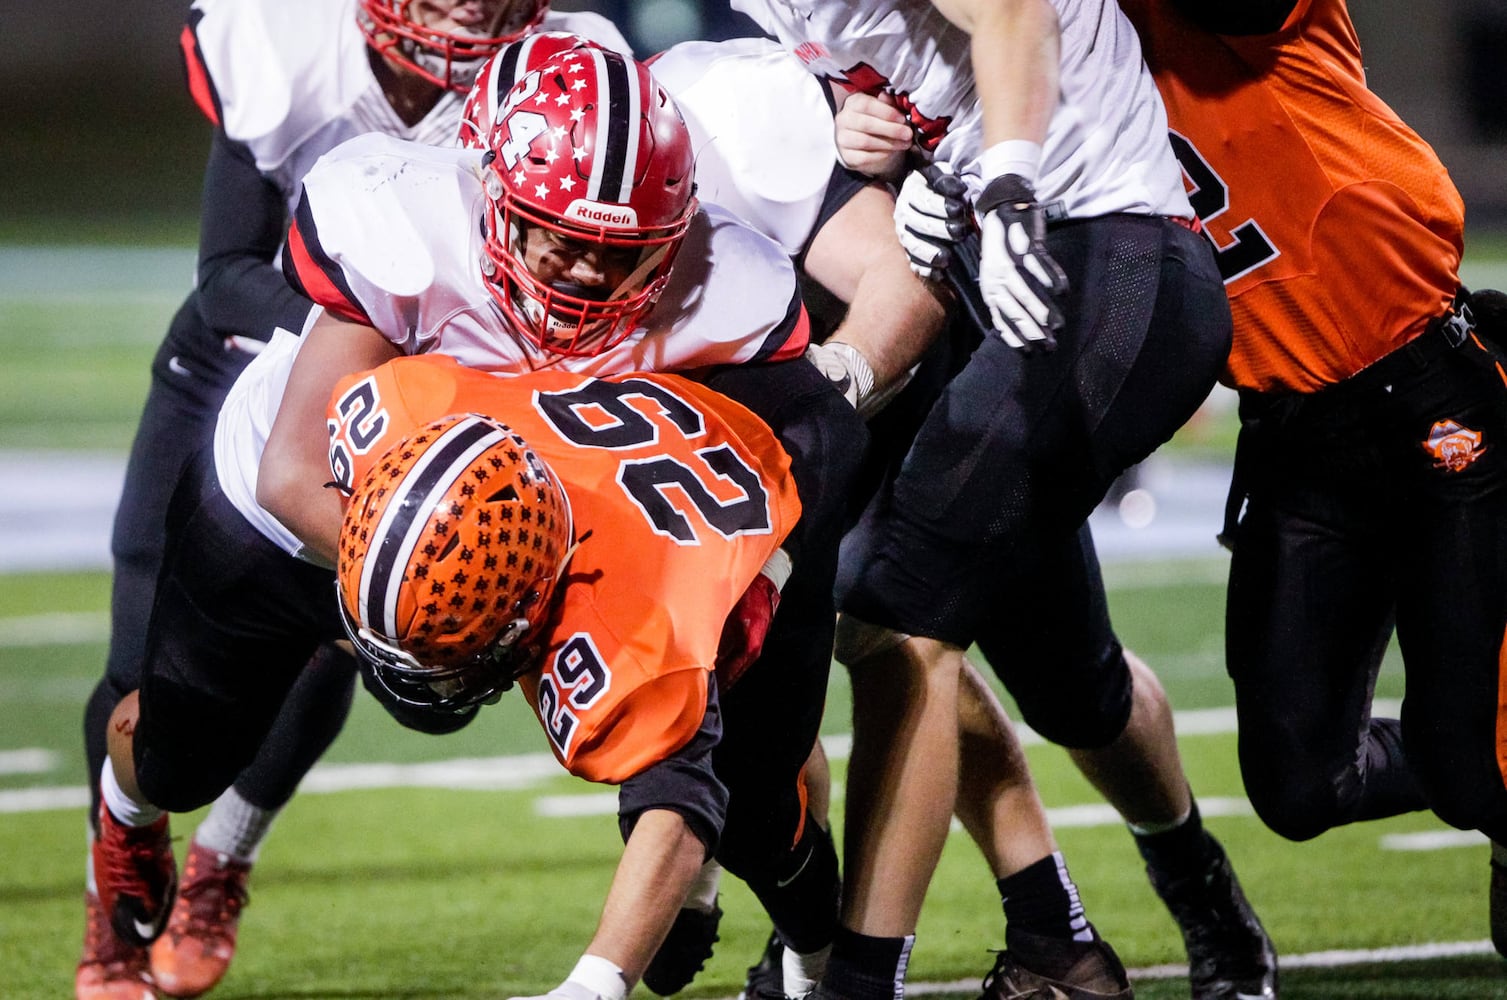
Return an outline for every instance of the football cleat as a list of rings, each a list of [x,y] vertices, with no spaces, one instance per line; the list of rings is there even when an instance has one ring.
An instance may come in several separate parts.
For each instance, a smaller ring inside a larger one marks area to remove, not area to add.
[[[665,939],[651,960],[642,977],[642,982],[652,991],[661,996],[669,996],[679,992],[688,986],[712,956],[714,944],[719,940],[718,929],[723,910],[714,904],[710,912],[688,907],[681,908]]]
[[[75,989],[76,1000],[159,1000],[150,975],[147,948],[122,941],[114,931],[105,910],[96,894],[85,891],[86,921],[83,952],[76,970]]]
[[[1190,989],[1193,1000],[1273,1000],[1277,995],[1278,968],[1275,949],[1243,891],[1224,850],[1212,836],[1207,837],[1208,860],[1203,870],[1188,876],[1171,877],[1150,866],[1147,870],[1152,885],[1170,911],[1182,933],[1188,957]]]
[[[1111,946],[1101,938],[1086,943],[1014,931],[1007,936],[1011,947],[998,953],[995,965],[983,980],[981,1000],[1131,1000],[1133,992],[1123,965]]]
[[[1501,845],[1493,842],[1491,846],[1489,897],[1490,930],[1492,943],[1499,954],[1507,959],[1507,845]]]
[[[222,979],[234,954],[239,918],[248,900],[246,885],[251,865],[231,860],[227,855],[192,843],[186,860],[182,883],[163,935],[151,946],[151,972],[162,994],[182,998],[196,997],[210,990]]]
[[[177,884],[177,871],[172,849],[167,814],[145,827],[130,827],[117,821],[105,805],[101,803],[98,836],[93,845],[93,863],[100,902],[114,930],[125,942],[140,946],[148,945],[161,934],[174,900]]]
[[[777,931],[772,930],[763,953],[757,963],[747,969],[745,983],[736,1000],[767,1000],[785,997],[783,988],[784,980],[783,968],[784,946]]]

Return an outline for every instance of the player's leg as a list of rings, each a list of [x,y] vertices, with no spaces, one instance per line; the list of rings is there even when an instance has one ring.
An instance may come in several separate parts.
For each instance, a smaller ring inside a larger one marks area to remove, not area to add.
[[[965,661],[959,695],[960,773],[956,814],[983,854],[996,881],[1006,922],[1006,943],[986,981],[985,993],[1008,996],[1053,988],[1087,990],[1103,996],[1130,995],[1128,979],[1116,954],[1093,926],[1053,834],[1013,726],[993,692],[974,667]]]
[[[1507,357],[1488,333],[1482,333],[1408,377],[1394,381],[1391,399],[1408,417],[1398,421],[1392,471],[1406,498],[1389,533],[1389,545],[1401,554],[1396,630],[1408,683],[1402,722],[1407,758],[1433,811],[1452,826],[1482,831],[1492,842],[1490,896],[1491,937],[1498,951],[1507,954],[1507,779],[1501,757],[1503,723],[1500,696],[1507,656],[1507,456],[1481,443],[1507,440],[1507,391],[1499,373]]]
[[[249,898],[247,884],[253,864],[276,816],[292,797],[300,782],[338,735],[351,706],[356,673],[353,656],[332,644],[321,647],[300,673],[251,765],[217,798],[190,840],[179,891],[164,934],[152,945],[151,971],[160,991],[170,996],[194,997],[206,992],[222,979],[234,955],[240,916]]]
[[[1260,818],[1274,831],[1293,840],[1307,840],[1336,826],[1426,807],[1408,764],[1398,721],[1371,716],[1373,682],[1390,637],[1398,578],[1382,511],[1393,487],[1380,472],[1366,425],[1376,414],[1327,392],[1295,404],[1248,399],[1242,402],[1241,489],[1249,495],[1245,513],[1231,534],[1233,545],[1226,615],[1226,661],[1235,689],[1242,773],[1248,797]]]
[[[91,845],[99,813],[99,778],[107,754],[106,735],[109,718],[121,699],[140,685],[147,626],[163,551],[166,510],[173,487],[195,451],[210,440],[217,411],[231,382],[251,356],[227,350],[204,329],[191,296],[178,311],[153,361],[149,389],[131,449],[111,533],[112,574],[110,635],[104,673],[86,702],[83,723],[87,786],[90,790],[88,828]],[[99,903],[92,871],[92,849],[87,883],[85,944],[76,974],[76,1000],[113,1000],[123,995],[138,1000],[149,965],[146,949],[129,945],[108,933],[108,921]]]
[[[261,537],[221,494],[207,453],[185,475],[168,511],[169,547],[150,629],[145,672],[139,696],[118,705],[109,729],[110,759],[102,774],[101,828],[93,859],[102,904],[120,936],[144,945],[161,932],[173,888],[171,849],[165,843],[167,812],[197,809],[224,791],[256,754],[288,690],[319,640],[334,638],[339,628],[329,596],[331,573],[292,558]]]

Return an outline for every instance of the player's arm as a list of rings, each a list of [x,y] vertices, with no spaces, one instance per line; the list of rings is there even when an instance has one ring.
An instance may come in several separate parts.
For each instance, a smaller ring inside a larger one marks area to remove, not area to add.
[[[1172,5],[1185,17],[1204,30],[1215,34],[1236,36],[1271,34],[1281,29],[1297,5],[1297,0],[1172,0]]]
[[[1008,140],[1042,143],[1059,96],[1060,36],[1057,12],[1049,0],[932,0],[935,7],[952,23],[971,35],[970,54],[983,117],[983,136],[986,149]],[[986,167],[986,178],[1004,171],[990,172]]]
[[[333,567],[342,513],[339,493],[327,486],[331,479],[326,413],[334,386],[346,375],[373,368],[399,355],[398,349],[371,326],[348,321],[324,312],[310,329],[294,363],[258,469],[257,502],[304,542],[307,557]]]
[[[683,747],[624,781],[619,790],[619,822],[626,844],[590,945],[567,979],[547,995],[556,1000],[622,1000],[639,980],[672,925],[702,867],[715,848],[726,814],[728,792],[712,770],[711,754],[721,735],[721,717],[714,684],[710,686],[702,725]],[[630,717],[619,724],[632,725]]]
[[[894,200],[885,188],[870,183],[856,189],[835,212],[822,222],[804,255],[806,273],[848,305],[846,316],[825,345],[847,344],[858,351],[873,372],[873,392],[881,393],[915,366],[947,321],[949,301],[943,285],[922,280],[912,272],[896,240],[893,218]]]
[[[276,261],[285,233],[287,212],[282,191],[259,171],[248,148],[216,128],[204,176],[197,275],[197,308],[207,325],[220,333],[265,341],[277,326],[301,333],[313,303],[290,287]]]

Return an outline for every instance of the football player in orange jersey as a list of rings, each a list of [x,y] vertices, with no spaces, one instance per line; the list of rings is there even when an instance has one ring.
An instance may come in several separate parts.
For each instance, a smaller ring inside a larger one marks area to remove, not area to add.
[[[627,44],[609,21],[595,14],[551,12],[548,0],[317,0],[299,4],[264,0],[197,0],[188,10],[180,42],[190,95],[214,128],[203,181],[199,252],[194,289],[178,310],[152,364],[150,388],[137,429],[112,530],[111,632],[104,672],[85,708],[83,730],[94,825],[108,718],[122,696],[139,686],[155,583],[163,557],[165,510],[180,472],[212,433],[216,413],[230,385],[277,328],[301,332],[313,304],[286,284],[277,261],[302,176],[317,158],[350,136],[376,131],[432,143],[452,144],[467,87],[481,62],[513,38],[534,28],[578,30],[626,52]],[[311,661],[264,751],[201,821],[187,850],[183,890],[167,931],[150,951],[111,935],[91,878],[86,888],[85,941],[76,973],[76,1000],[139,1000],[145,991],[193,997],[218,983],[233,954],[251,866],[274,818],[343,723],[356,674],[348,655],[322,648]]]
[[[785,456],[770,431],[744,408],[685,379],[644,374],[597,380],[558,371],[502,380],[439,358],[403,359],[342,381],[331,404],[331,463],[339,483],[355,487],[339,539],[339,579],[346,625],[362,654],[367,687],[386,705],[426,711],[468,710],[518,679],[560,761],[579,777],[621,785],[620,816],[627,847],[604,918],[582,960],[556,994],[618,999],[638,981],[707,856],[739,835],[734,831],[719,845],[729,795],[778,816],[793,789],[743,780],[749,771],[731,766],[721,738],[742,724],[721,708],[769,680],[792,692],[781,665],[763,661],[743,675],[725,659],[711,676],[724,620],[746,586],[757,586],[800,511]],[[761,743],[742,746],[764,763],[790,741],[761,726]],[[776,921],[799,934],[801,920],[775,907]]]
[[[1339,825],[1428,807],[1452,826],[1482,831],[1491,839],[1491,937],[1507,953],[1507,720],[1500,694],[1507,662],[1507,381],[1501,347],[1473,320],[1470,294],[1459,285],[1465,206],[1435,152],[1366,85],[1359,43],[1344,0],[1266,0],[1218,5],[1179,0],[1121,0],[1142,36],[1194,202],[1214,244],[1234,312],[1234,345],[1223,381],[1239,391],[1242,423],[1223,537],[1232,550],[1226,621],[1226,662],[1236,690],[1242,773],[1251,802],[1268,827],[1298,841]],[[1401,719],[1373,717],[1371,692],[1394,626],[1408,685]]]

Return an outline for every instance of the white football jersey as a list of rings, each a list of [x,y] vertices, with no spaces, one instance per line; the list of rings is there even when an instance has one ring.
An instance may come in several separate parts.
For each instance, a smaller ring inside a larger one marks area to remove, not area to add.
[[[432,144],[454,145],[466,95],[447,91],[423,119],[411,127],[405,124],[388,102],[371,70],[366,42],[357,23],[355,0],[195,0],[189,18],[196,55],[218,100],[222,124],[228,137],[248,145],[261,172],[280,187],[291,213],[299,197],[299,181],[318,158],[348,138],[374,131]],[[598,14],[550,12],[541,24],[544,29],[576,32],[630,56],[631,49],[613,24]]]
[[[600,375],[647,371],[686,371],[717,365],[800,356],[808,339],[793,266],[781,248],[715,205],[696,213],[669,280],[655,307],[626,339],[595,357],[570,357],[546,353],[516,335],[482,279],[482,151],[434,147],[373,134],[349,141],[318,162],[305,179],[306,200],[297,219],[299,251],[293,256],[300,275],[338,295],[341,312],[362,315],[405,354],[436,352],[455,357],[465,366],[508,374],[549,367]],[[255,504],[256,473],[298,340],[281,332],[232,387],[217,424],[215,454],[222,489],[244,516],[287,551],[299,552],[298,541]]]
[[[751,38],[717,42],[693,41],[677,44],[654,58],[651,68],[655,78],[673,95],[693,138],[698,198],[728,209],[793,255],[802,251],[811,238],[836,161],[832,112],[820,82],[776,41]]]
[[[1061,26],[1060,98],[1045,139],[1036,190],[1042,203],[1061,202],[1067,216],[1086,217],[1118,212],[1192,217],[1179,168],[1169,145],[1165,110],[1142,58],[1138,37],[1114,0],[1052,0]],[[849,90],[891,94],[910,117],[919,145],[937,160],[951,163],[977,192],[982,183],[976,159],[983,151],[982,124],[970,57],[970,37],[924,0],[732,0],[732,6],[752,18],[799,58],[812,73]]]

